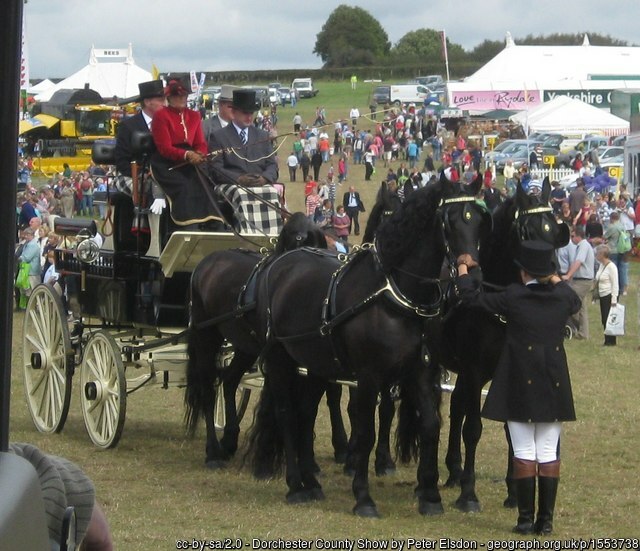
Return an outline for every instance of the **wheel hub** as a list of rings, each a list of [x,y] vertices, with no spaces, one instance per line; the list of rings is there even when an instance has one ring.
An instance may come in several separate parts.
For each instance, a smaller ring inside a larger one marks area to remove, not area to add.
[[[50,353],[46,350],[42,350],[31,353],[30,360],[31,368],[35,370],[45,370],[51,368]]]
[[[103,382],[99,381],[90,381],[85,384],[84,392],[85,398],[89,401],[102,401],[105,395]]]

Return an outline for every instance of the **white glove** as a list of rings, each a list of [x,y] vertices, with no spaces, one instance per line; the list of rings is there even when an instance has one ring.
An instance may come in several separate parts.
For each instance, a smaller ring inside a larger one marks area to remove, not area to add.
[[[165,199],[161,198],[156,198],[149,208],[150,212],[157,215],[161,215],[166,206],[166,202]]]

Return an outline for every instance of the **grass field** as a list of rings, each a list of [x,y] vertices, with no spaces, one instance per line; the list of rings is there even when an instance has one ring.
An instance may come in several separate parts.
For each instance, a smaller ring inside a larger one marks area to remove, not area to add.
[[[475,541],[510,540],[516,513],[503,508],[506,447],[501,424],[486,421],[477,459],[477,491],[484,510],[476,514],[463,514],[452,508],[459,491],[443,489],[444,516],[425,518],[418,515],[413,492],[416,465],[401,466],[395,476],[371,479],[372,491],[384,518],[368,521],[352,516],[351,482],[332,461],[326,408],[321,407],[317,430],[316,448],[327,500],[297,507],[286,505],[284,479],[256,483],[237,458],[224,472],[210,472],[204,469],[204,435],[202,429],[193,440],[186,437],[182,425],[182,390],[152,386],[129,396],[124,434],[116,450],[98,451],[92,445],[84,430],[76,381],[67,425],[61,435],[40,435],[32,425],[23,394],[21,344],[22,313],[14,315],[14,333],[11,417],[11,439],[32,442],[50,453],[62,455],[80,464],[95,481],[99,498],[109,518],[118,550],[176,549],[177,540],[239,538],[251,550],[251,538],[268,540],[301,538],[330,540],[366,538],[373,540],[439,539]],[[637,298],[638,264],[632,264],[630,294],[621,301],[627,305],[627,334],[616,348],[604,348],[597,306],[590,306],[591,340],[567,342],[578,422],[566,424],[562,439],[562,472],[556,514],[554,539],[602,537],[638,537],[640,508],[637,446],[640,439],[638,352],[639,337]],[[346,117],[353,103],[367,113],[367,90],[363,84],[353,93],[347,83],[319,83],[320,95],[315,99],[301,100],[297,109],[306,121],[311,121],[317,104],[326,106],[329,121]],[[384,170],[378,167],[377,182],[364,182],[362,166],[350,167],[347,185],[357,186],[369,211]],[[300,210],[303,204],[302,183],[287,186],[290,210]],[[289,123],[295,111],[289,107],[279,110],[281,134],[291,130]],[[442,444],[446,443],[449,399],[444,395]],[[445,481],[444,448],[440,449],[441,481]],[[242,424],[245,431],[250,421],[248,414]],[[282,175],[287,174],[281,157]]]

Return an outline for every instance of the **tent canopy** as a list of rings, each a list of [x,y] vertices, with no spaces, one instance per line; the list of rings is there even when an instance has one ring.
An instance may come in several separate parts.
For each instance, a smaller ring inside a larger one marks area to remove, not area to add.
[[[35,96],[36,101],[47,102],[56,91],[63,89],[83,89],[87,84],[90,89],[97,91],[104,99],[132,97],[139,94],[138,83],[152,80],[151,73],[137,66],[133,60],[131,44],[127,49],[113,49],[92,47],[88,64],[83,68],[45,91]],[[100,60],[109,60],[104,63]]]
[[[510,117],[511,120],[534,132],[555,132],[578,133],[601,132],[608,136],[627,134],[629,130],[629,122],[598,108],[576,99],[561,96],[528,111],[522,111]]]

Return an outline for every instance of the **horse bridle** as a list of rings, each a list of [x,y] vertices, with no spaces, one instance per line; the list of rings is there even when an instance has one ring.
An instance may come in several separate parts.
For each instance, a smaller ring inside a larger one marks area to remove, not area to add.
[[[454,256],[453,252],[450,247],[448,235],[451,231],[449,220],[449,212],[448,206],[459,203],[473,203],[477,204],[476,197],[466,195],[464,196],[445,198],[441,199],[436,212],[436,216],[441,220],[441,233],[445,249],[445,253],[449,264],[449,273],[451,278],[455,279],[457,275],[457,260]],[[468,219],[471,215],[467,213]]]
[[[540,206],[528,209],[520,210],[521,209],[516,210],[513,223],[517,233],[518,239],[522,241],[530,240],[531,238],[529,231],[524,220],[528,216],[535,214],[553,213],[552,207],[548,206]],[[549,231],[551,230],[551,226],[549,226]]]

